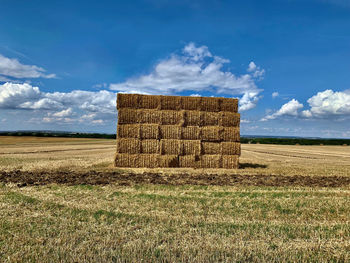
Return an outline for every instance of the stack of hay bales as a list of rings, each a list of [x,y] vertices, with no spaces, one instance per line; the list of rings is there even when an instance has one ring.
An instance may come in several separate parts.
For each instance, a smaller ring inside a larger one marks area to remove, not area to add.
[[[117,97],[118,120],[117,131],[117,151],[115,159],[115,167],[146,167],[150,168],[165,167],[219,168],[237,169],[241,151],[240,140],[240,115],[238,111],[238,99],[203,97],[157,96],[119,93]]]

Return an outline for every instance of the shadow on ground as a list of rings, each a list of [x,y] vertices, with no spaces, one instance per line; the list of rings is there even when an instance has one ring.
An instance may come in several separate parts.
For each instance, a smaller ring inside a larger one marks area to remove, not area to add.
[[[267,168],[268,166],[263,164],[249,163],[240,163],[239,167],[240,169],[253,168]]]

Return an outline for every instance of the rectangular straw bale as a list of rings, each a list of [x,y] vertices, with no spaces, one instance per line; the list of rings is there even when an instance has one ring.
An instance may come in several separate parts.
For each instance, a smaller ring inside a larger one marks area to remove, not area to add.
[[[138,124],[121,124],[117,125],[117,138],[140,138],[140,125]]]
[[[182,140],[182,150],[183,148],[182,154],[185,155],[200,155],[201,153],[201,141],[199,140]]]
[[[221,154],[224,155],[240,155],[241,153],[241,146],[240,142],[221,142]]]
[[[143,139],[159,139],[159,125],[157,124],[141,124],[140,127],[140,138]]]
[[[186,110],[193,110],[195,111],[200,110],[201,98],[199,97],[190,97],[185,96],[181,97],[181,109]]]
[[[131,154],[132,155],[128,154],[116,153],[115,156],[115,166],[118,167],[138,167],[138,160],[137,156],[139,155]]]
[[[169,167],[179,167],[179,160],[178,155],[159,155],[158,158],[158,167],[164,168]]]
[[[222,168],[229,169],[238,169],[239,165],[239,156],[237,155],[223,155],[222,158]]]
[[[121,153],[136,154],[141,153],[141,142],[139,139],[129,138],[118,138],[117,141],[117,153]]]
[[[174,125],[160,125],[160,138],[163,139],[181,139],[181,129],[182,127]]]
[[[199,111],[184,111],[184,124],[187,126],[201,126],[201,112]]]
[[[139,95],[139,108],[148,109],[160,109],[160,96],[152,95]]]
[[[158,167],[158,154],[141,154],[137,156],[138,160],[137,163],[137,167],[154,168]]]
[[[185,127],[181,127],[182,129],[181,135],[181,139],[186,140],[195,140],[200,139],[200,127],[198,126],[189,126]]]
[[[220,109],[221,111],[237,113],[238,111],[238,99],[226,98],[220,98]]]
[[[147,140],[141,140],[141,153],[146,154],[159,154],[160,150],[160,144],[159,140],[145,139]]]
[[[157,110],[147,109],[140,109],[139,111],[138,109],[138,114],[137,119],[139,123],[158,124],[161,122],[161,111]]]
[[[118,125],[121,124],[135,124],[139,122],[138,113],[139,112],[135,109],[125,108],[120,108],[118,111]]]
[[[220,102],[219,98],[211,97],[202,97],[201,100],[201,105],[200,109],[201,111],[216,112],[220,111]]]
[[[181,155],[183,151],[181,140],[171,139],[161,139],[160,142],[160,153],[163,155]]]
[[[200,137],[202,141],[221,141],[222,136],[222,132],[223,128],[219,126],[203,126],[205,127],[201,127],[201,132]]]
[[[183,112],[179,111],[171,110],[163,110],[158,112],[162,113],[161,114],[161,124],[164,125],[180,125],[183,119]]]
[[[219,123],[220,126],[231,127],[239,127],[240,125],[240,115],[239,113],[225,112],[221,112],[221,115]]]
[[[179,167],[197,168],[199,164],[198,156],[192,155],[185,155],[183,156],[179,156]]]
[[[117,96],[117,108],[118,110],[122,108],[138,108],[139,102],[139,95],[137,94],[128,94],[118,93]]]
[[[203,112],[205,111],[201,112],[201,120],[202,126],[218,126],[221,115],[219,112]]]
[[[202,168],[221,168],[222,164],[222,160],[221,155],[201,155],[200,158],[199,167]]]
[[[221,147],[220,143],[216,142],[202,142],[201,145],[202,154],[215,154],[213,155],[221,154]]]
[[[163,110],[180,110],[181,108],[181,97],[179,96],[161,96],[160,99],[160,109]]]
[[[223,127],[222,133],[221,135],[222,141],[240,142],[240,129],[237,127]]]

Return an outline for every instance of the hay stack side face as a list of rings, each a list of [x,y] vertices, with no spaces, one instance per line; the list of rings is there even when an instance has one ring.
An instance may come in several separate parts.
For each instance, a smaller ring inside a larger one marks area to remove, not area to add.
[[[117,130],[117,147],[115,161],[115,167],[145,167],[152,168],[163,167],[218,168],[234,169],[238,168],[241,150],[240,139],[240,115],[238,111],[238,100],[226,98],[200,97],[160,96],[132,94],[124,94],[118,93],[117,98],[118,119]]]

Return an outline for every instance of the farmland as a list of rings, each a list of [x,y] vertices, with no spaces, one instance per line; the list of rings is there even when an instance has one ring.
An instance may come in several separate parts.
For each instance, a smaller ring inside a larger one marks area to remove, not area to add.
[[[112,166],[116,146],[114,140],[72,138],[14,137],[2,136],[0,140],[0,262],[28,261],[54,262],[103,261],[152,262],[156,261],[169,262],[247,261],[260,262],[282,261],[345,262],[350,260],[350,146],[291,146],[248,144],[242,144],[241,168],[236,170],[221,169],[157,168],[117,169]]]

